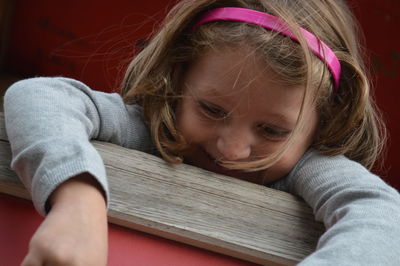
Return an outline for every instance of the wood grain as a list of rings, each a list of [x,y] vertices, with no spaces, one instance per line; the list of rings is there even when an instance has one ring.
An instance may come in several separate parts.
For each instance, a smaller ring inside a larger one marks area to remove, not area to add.
[[[300,199],[290,194],[240,180],[216,174],[184,164],[172,166],[157,157],[137,151],[127,149],[108,143],[94,141],[93,144],[100,153],[105,163],[110,187],[109,222],[150,233],[192,245],[265,265],[295,264],[314,250],[318,239],[324,229],[321,223],[315,222],[310,208]],[[26,198],[30,197],[10,167],[11,153],[4,126],[3,117],[0,113],[0,192]]]

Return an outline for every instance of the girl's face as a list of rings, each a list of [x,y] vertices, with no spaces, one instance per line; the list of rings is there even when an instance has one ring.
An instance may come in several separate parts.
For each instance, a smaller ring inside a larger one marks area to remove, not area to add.
[[[191,147],[185,155],[185,162],[213,172],[235,177],[257,183],[269,183],[287,175],[311,144],[317,123],[316,107],[311,104],[306,104],[304,112],[306,117],[304,126],[282,158],[268,169],[256,172],[246,172],[234,170],[229,170],[221,166],[218,162],[224,160],[246,162],[263,158],[276,151],[283,145],[295,127],[303,99],[304,87],[289,87],[281,85],[278,76],[268,69],[265,64],[246,47],[240,47],[236,49],[227,49],[223,51],[207,51],[189,67],[183,81],[183,98],[178,105],[176,112],[177,128]]]

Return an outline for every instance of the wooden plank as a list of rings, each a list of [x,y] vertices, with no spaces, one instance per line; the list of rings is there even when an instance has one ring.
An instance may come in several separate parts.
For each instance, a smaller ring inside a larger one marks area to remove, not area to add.
[[[261,264],[274,265],[282,264],[287,265],[295,264],[314,250],[318,239],[324,229],[322,224],[315,222],[310,208],[300,199],[290,194],[240,180],[216,174],[184,164],[172,166],[157,157],[137,151],[123,148],[109,143],[93,142],[105,162],[110,188],[109,222],[146,232]],[[3,118],[0,114],[0,192],[26,198],[27,194],[22,185],[9,167],[11,158],[9,145],[4,128]]]

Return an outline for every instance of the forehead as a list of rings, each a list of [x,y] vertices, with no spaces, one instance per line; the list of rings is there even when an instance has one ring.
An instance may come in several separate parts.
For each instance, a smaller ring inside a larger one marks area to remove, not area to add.
[[[292,90],[296,86],[287,86],[281,76],[273,71],[269,66],[266,57],[260,52],[243,45],[235,45],[230,47],[226,46],[219,46],[204,50],[190,65],[186,76],[185,81],[205,84],[209,83],[211,87],[214,84],[228,84],[234,80],[232,89],[245,88],[252,84],[265,84],[265,87],[270,86],[286,88],[290,87]]]
[[[303,98],[304,88],[300,86],[286,86],[279,76],[270,69],[267,62],[252,50],[246,47],[237,47],[229,49],[207,50],[190,66],[184,79],[185,88],[191,95],[209,100],[215,101],[223,107],[236,108],[240,111],[245,112],[252,112],[266,117],[279,115],[295,123],[302,104]]]

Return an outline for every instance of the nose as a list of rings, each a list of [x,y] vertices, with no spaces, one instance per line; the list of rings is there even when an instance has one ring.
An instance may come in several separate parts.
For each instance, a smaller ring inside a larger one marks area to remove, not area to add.
[[[246,131],[242,129],[231,130],[227,129],[218,136],[216,145],[218,151],[223,158],[221,159],[233,161],[238,160],[245,159],[249,157],[251,153],[252,137],[251,133]]]

